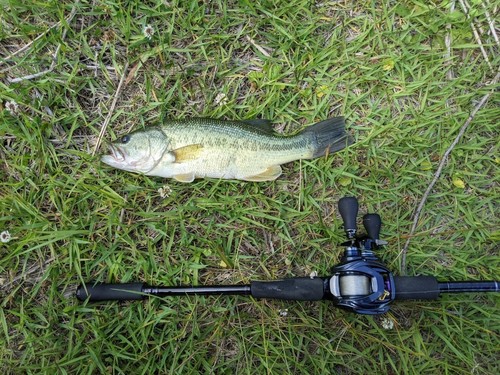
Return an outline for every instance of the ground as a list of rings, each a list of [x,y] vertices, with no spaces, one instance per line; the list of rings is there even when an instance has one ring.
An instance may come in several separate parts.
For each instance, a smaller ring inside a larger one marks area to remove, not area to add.
[[[378,255],[396,274],[433,275],[442,280],[492,280],[500,275],[498,201],[498,117],[498,67],[497,6],[489,1],[398,2],[290,1],[13,1],[4,2],[0,23],[0,229],[4,242],[0,244],[0,368],[3,373],[279,373],[371,373],[498,374],[499,327],[497,294],[445,295],[439,301],[394,303],[389,313],[375,317],[357,315],[334,308],[333,303],[254,300],[247,297],[192,297],[117,303],[80,303],[73,297],[77,284],[91,280],[110,282],[140,281],[158,285],[247,283],[251,281],[327,273],[341,258],[343,233],[336,203],[341,196],[358,196],[361,213],[377,211],[383,218],[382,238],[390,243]],[[279,180],[267,183],[207,180],[187,184],[110,169],[99,161],[107,142],[134,129],[176,118],[198,116],[231,119],[271,118],[277,131],[288,135],[325,118],[343,115],[356,143],[346,150],[322,159],[287,164]]]

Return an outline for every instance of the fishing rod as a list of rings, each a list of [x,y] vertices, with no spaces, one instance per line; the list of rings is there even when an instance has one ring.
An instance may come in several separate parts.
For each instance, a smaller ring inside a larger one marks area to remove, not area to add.
[[[340,264],[333,267],[330,276],[322,277],[300,277],[271,281],[252,281],[246,285],[173,286],[153,286],[142,283],[125,283],[119,284],[97,283],[88,283],[80,285],[75,293],[79,301],[108,301],[141,300],[152,296],[163,297],[194,295],[248,295],[258,299],[271,299],[305,301],[329,300],[336,306],[356,313],[372,315],[381,314],[388,311],[392,302],[396,300],[434,300],[444,293],[455,293],[500,292],[500,281],[439,281],[433,276],[396,276],[383,264],[377,258],[374,251],[382,248],[388,242],[380,240],[381,218],[377,213],[364,214],[362,222],[367,234],[358,235],[356,222],[359,207],[357,199],[353,197],[344,197],[339,200],[338,206],[344,225],[347,241],[342,244],[345,248]]]

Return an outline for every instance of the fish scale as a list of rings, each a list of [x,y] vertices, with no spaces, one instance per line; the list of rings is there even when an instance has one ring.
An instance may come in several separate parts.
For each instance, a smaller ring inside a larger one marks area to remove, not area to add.
[[[258,150],[273,150],[280,151],[306,147],[306,139],[302,138],[292,140],[293,136],[284,136],[277,134],[273,134],[271,138],[269,133],[262,130],[255,126],[248,125],[243,122],[216,121],[210,121],[202,118],[199,123],[192,120],[179,120],[173,121],[166,125],[158,127],[168,136],[179,137],[179,143],[195,143],[203,141],[210,146],[216,146],[231,145],[239,149],[252,148]],[[200,128],[203,128],[203,134],[201,134]],[[251,133],[254,139],[248,137]]]

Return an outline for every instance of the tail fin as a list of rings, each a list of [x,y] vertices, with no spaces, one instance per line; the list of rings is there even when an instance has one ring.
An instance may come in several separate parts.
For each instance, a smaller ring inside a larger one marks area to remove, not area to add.
[[[345,122],[343,117],[337,117],[328,119],[315,124],[307,128],[303,131],[303,135],[311,139],[313,148],[313,154],[311,158],[316,158],[321,156],[339,151],[353,143],[354,143],[353,139],[349,136],[345,130]]]

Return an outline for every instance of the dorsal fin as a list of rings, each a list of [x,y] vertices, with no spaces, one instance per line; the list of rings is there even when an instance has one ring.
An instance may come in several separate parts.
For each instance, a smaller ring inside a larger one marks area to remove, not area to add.
[[[273,129],[271,120],[265,119],[249,119],[247,120],[243,120],[244,123],[251,125],[256,126],[265,131],[272,133],[274,133],[274,129]]]

